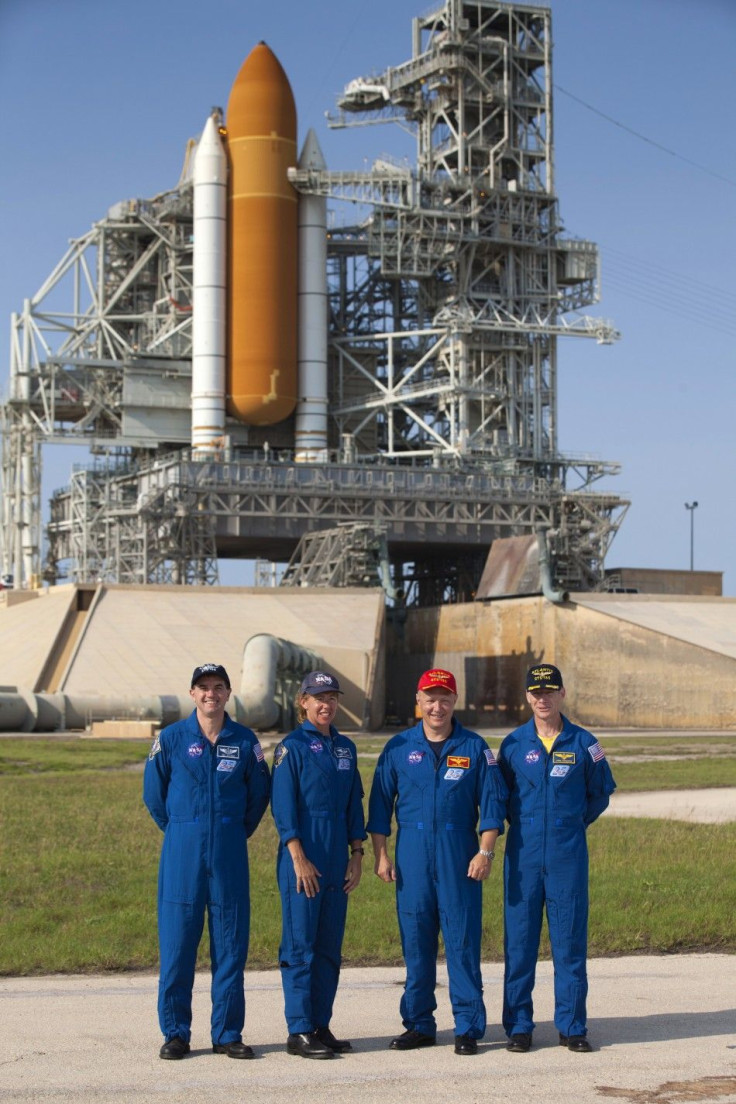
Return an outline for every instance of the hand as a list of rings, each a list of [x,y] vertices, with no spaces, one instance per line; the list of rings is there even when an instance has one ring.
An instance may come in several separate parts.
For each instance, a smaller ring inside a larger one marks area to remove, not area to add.
[[[467,874],[470,879],[481,881],[487,879],[491,871],[492,860],[478,853],[471,859],[468,869]]]
[[[362,856],[360,853],[352,854],[348,863],[344,883],[344,891],[348,894],[352,892],[358,885],[360,881],[362,873]]]
[[[296,877],[296,885],[297,893],[304,891],[305,895],[309,898],[316,896],[320,889],[318,880],[322,875],[306,856],[298,856],[293,858],[294,870]]]
[[[382,880],[388,883],[395,882],[397,878],[395,867],[385,852],[376,857],[374,869],[377,876]]]

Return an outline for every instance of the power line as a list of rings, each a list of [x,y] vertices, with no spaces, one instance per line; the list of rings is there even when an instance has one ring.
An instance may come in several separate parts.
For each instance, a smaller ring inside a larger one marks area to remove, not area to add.
[[[710,176],[725,182],[731,186],[736,188],[736,181],[684,156],[613,118],[557,84],[553,84],[555,89],[607,121],[641,140]]]

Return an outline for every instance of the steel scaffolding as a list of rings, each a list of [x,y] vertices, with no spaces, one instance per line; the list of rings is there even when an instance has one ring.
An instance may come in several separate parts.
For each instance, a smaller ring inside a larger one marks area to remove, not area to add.
[[[557,341],[566,335],[610,342],[618,336],[608,323],[578,313],[598,300],[598,253],[594,244],[564,236],[554,188],[550,11],[545,7],[478,0],[447,0],[435,13],[413,20],[413,56],[406,63],[348,84],[329,123],[335,127],[397,124],[415,135],[417,159],[412,167],[382,159],[361,173],[291,169],[288,176],[299,193],[328,197],[329,389],[328,459],[323,463],[295,463],[292,420],[264,431],[229,422],[222,456],[200,463],[190,458],[192,191],[187,171],[173,191],[119,205],[76,242],[12,326],[10,395],[2,408],[4,516],[3,569],[28,586],[41,578],[41,444],[75,440],[111,458],[79,473],[53,499],[44,577],[86,580],[215,582],[218,556],[289,561],[302,537],[349,523],[382,527],[392,574],[386,589],[420,605],[471,597],[494,538],[544,531],[556,583],[565,590],[590,590],[603,585],[605,555],[629,503],[593,485],[619,470],[614,462],[560,455],[557,438]],[[343,205],[350,215],[339,222],[334,212]],[[323,540],[327,565],[335,551]],[[69,307],[56,309],[65,292]]]

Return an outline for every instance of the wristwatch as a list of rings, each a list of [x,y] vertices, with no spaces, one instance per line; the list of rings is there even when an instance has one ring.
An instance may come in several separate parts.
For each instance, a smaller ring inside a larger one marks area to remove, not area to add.
[[[480,854],[485,857],[492,860],[495,856],[495,850],[485,850],[480,847],[479,852]]]

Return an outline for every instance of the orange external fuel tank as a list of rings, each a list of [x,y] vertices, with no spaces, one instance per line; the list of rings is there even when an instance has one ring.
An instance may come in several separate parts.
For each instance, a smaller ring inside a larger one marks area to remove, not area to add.
[[[289,81],[277,58],[263,41],[254,48],[244,62],[231,89],[226,118],[229,167],[228,220],[228,324],[227,409],[236,419],[251,425],[271,425],[291,415],[297,401],[297,195],[287,178],[287,169],[296,165],[296,109]]]

